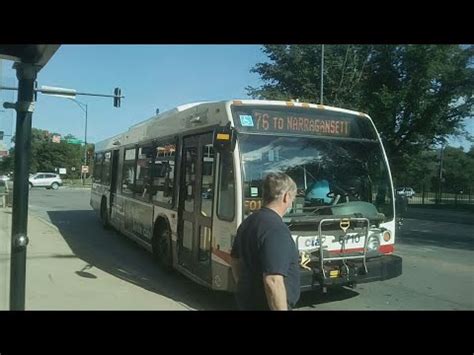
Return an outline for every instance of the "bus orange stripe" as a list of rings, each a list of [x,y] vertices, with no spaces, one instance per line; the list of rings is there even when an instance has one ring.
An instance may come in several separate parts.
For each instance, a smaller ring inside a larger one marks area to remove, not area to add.
[[[230,253],[224,252],[220,250],[216,249],[213,249],[212,252],[214,254],[225,261],[230,264],[231,262],[232,257],[231,257]]]
[[[346,249],[343,251],[339,250],[341,249],[335,250],[331,250],[330,249],[329,254],[344,254],[358,252],[363,252],[364,249],[362,248],[355,248],[351,249]]]

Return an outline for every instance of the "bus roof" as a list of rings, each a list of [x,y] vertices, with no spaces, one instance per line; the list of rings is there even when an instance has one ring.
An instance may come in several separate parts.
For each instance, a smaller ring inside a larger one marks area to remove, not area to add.
[[[190,114],[194,114],[198,115],[201,109],[208,109],[213,106],[225,108],[231,105],[248,105],[304,107],[337,112],[370,118],[367,114],[351,110],[335,107],[310,103],[291,101],[265,100],[241,99],[233,99],[235,100],[213,101],[208,101],[198,102],[181,105],[137,123],[131,126],[127,131],[96,143],[96,151],[100,151],[117,148],[120,146],[138,142],[154,136],[159,136],[163,137],[181,132],[186,128],[184,122],[187,116],[191,117]],[[211,123],[225,125],[229,120],[227,116],[215,120]]]

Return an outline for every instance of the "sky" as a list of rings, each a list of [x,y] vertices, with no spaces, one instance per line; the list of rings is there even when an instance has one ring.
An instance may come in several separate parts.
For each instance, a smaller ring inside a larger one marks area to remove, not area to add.
[[[77,96],[77,100],[88,105],[88,118],[87,141],[94,143],[127,130],[130,126],[153,116],[157,109],[163,112],[179,105],[199,101],[209,101],[248,98],[246,86],[260,86],[262,82],[257,74],[249,72],[256,63],[267,61],[261,46],[255,45],[62,45],[46,66],[38,74],[38,85],[54,86],[73,89],[82,92],[105,94],[113,94],[114,87],[120,87],[124,96],[120,108],[114,108],[112,98]],[[47,130],[65,135],[71,134],[84,140],[85,114],[77,104],[68,99],[38,94],[38,99],[33,116],[33,127]],[[17,86],[16,74],[12,67],[13,62],[3,59],[0,72],[1,84],[11,86]],[[14,111],[0,108],[0,129],[9,134],[14,133]],[[16,100],[16,91],[0,91],[0,103]],[[454,139],[449,142],[454,146],[463,146],[468,150],[471,144],[462,140]],[[474,119],[470,118],[466,123],[467,130],[474,136]]]
[[[77,100],[88,105],[88,118],[87,141],[93,143],[127,130],[130,126],[153,116],[157,108],[162,112],[183,104],[199,101],[208,101],[249,98],[244,87],[249,85],[257,86],[261,83],[257,74],[250,73],[250,69],[257,63],[267,60],[259,45],[62,45],[38,76],[38,86],[44,85],[75,89],[79,92],[106,94],[113,94],[114,87],[120,87],[124,96],[119,109],[114,107],[112,98],[77,96]],[[65,135],[70,133],[81,139],[84,139],[85,114],[77,104],[68,99],[38,94],[38,98],[33,116],[33,127],[44,129]],[[12,67],[13,62],[3,60],[2,70],[3,76],[3,85],[17,86],[16,74]],[[0,129],[10,135],[13,119],[13,111],[0,112]],[[14,100],[12,91],[0,91],[0,102]]]

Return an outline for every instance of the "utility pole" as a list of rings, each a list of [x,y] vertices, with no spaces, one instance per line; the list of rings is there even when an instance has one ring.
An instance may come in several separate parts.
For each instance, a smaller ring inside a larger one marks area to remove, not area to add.
[[[324,69],[324,44],[322,44],[321,47],[321,76],[320,95],[320,104],[323,105],[323,87]]]
[[[439,177],[438,196],[438,203],[440,203],[441,205],[442,191],[443,173],[443,166],[444,148],[444,143],[441,147],[440,153],[439,168]]]

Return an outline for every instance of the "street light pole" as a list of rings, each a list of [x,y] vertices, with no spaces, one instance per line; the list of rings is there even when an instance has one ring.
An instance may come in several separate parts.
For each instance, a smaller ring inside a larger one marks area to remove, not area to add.
[[[85,108],[86,106],[85,113],[85,133],[84,138],[85,146],[84,161],[85,164],[83,165],[87,165],[87,134],[88,116],[88,106],[86,103]]]

